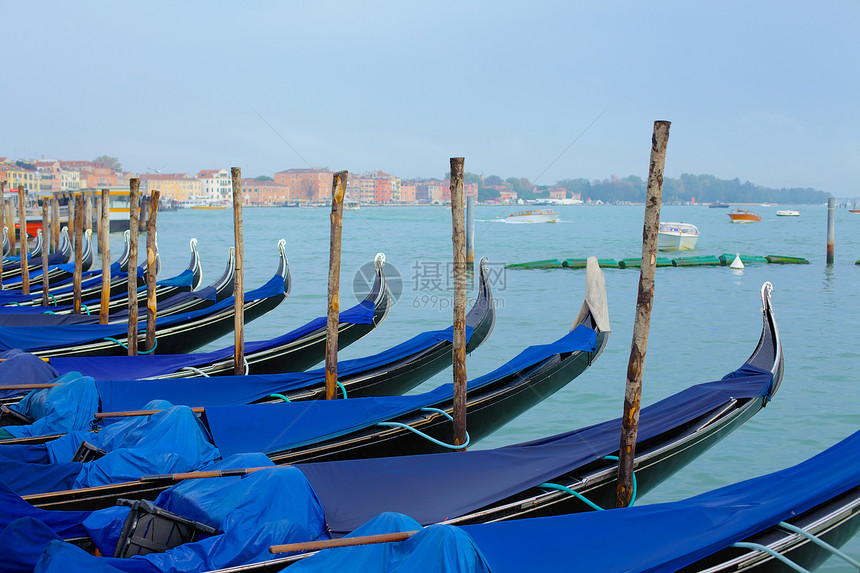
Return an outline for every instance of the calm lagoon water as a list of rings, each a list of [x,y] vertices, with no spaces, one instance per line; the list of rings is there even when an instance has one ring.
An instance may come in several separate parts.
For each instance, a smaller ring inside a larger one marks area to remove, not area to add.
[[[731,224],[725,210],[696,206],[663,206],[661,220],[691,222],[701,230],[696,254],[788,255],[807,258],[811,265],[749,265],[741,271],[727,268],[657,268],[655,295],[644,373],[643,406],[695,384],[717,379],[742,364],[755,347],[761,328],[760,289],[765,280],[774,283],[773,302],[785,349],[786,370],[782,388],[767,408],[707,453],[640,501],[645,504],[679,499],[801,462],[860,429],[860,402],[857,369],[860,364],[860,265],[860,216],[836,209],[835,265],[825,266],[827,206],[757,206],[763,222],[745,225]],[[564,206],[558,224],[512,225],[499,220],[512,211],[511,207],[477,206],[475,253],[491,262],[498,316],[495,332],[466,362],[470,378],[489,372],[531,344],[550,343],[567,332],[583,301],[585,281],[583,270],[503,270],[506,263],[544,259],[594,256],[617,259],[640,256],[643,206]],[[366,295],[367,283],[355,274],[379,252],[385,253],[388,276],[400,273],[403,290],[385,322],[374,332],[340,353],[346,359],[382,351],[421,331],[449,326],[452,319],[450,282],[445,274],[452,256],[450,211],[442,207],[365,207],[344,213],[341,308]],[[245,208],[245,289],[259,286],[276,271],[276,241],[285,238],[293,277],[293,293],[275,311],[246,325],[246,340],[269,339],[325,313],[329,240],[329,209]],[[613,334],[603,355],[583,376],[475,446],[484,449],[532,439],[620,416],[639,277],[638,269],[604,269]],[[158,214],[158,237],[164,276],[173,276],[188,264],[188,240],[198,238],[206,284],[222,273],[233,237],[232,211],[179,211]],[[415,390],[425,391],[451,379],[450,368]],[[776,209],[799,209],[800,217],[776,217]],[[860,556],[860,537],[846,547],[853,556]],[[820,570],[837,572],[842,566],[833,559]],[[231,344],[232,335],[205,348],[210,349]],[[120,236],[111,237],[117,249]]]

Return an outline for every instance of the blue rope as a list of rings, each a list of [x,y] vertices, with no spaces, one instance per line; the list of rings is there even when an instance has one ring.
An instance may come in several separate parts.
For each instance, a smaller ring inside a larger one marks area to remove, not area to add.
[[[104,340],[112,341],[119,345],[123,348],[128,350],[128,346],[120,341],[114,338],[110,337],[104,337]],[[158,342],[156,338],[152,349],[145,351],[138,351],[138,354],[149,354],[155,351],[157,347]]]
[[[771,548],[757,543],[741,542],[737,542],[732,545],[735,547],[761,551],[772,556],[790,568],[801,573],[810,573],[808,570],[795,563]]]
[[[633,506],[635,502],[637,494],[638,486],[636,476],[634,471],[632,478],[632,493],[630,503],[628,507]],[[615,461],[619,460],[618,456],[608,455],[602,459],[608,460]]]
[[[54,295],[50,294],[48,296],[50,297],[55,307],[56,305],[57,307],[57,303],[56,298]]]
[[[43,314],[47,314],[56,315],[56,313],[52,311],[43,311]]]
[[[337,385],[341,390],[343,393],[343,398],[346,399],[347,399],[347,392],[345,387],[341,382],[337,381]]]
[[[277,393],[273,393],[268,396],[271,397],[278,398],[284,401],[289,403],[290,401],[285,395]]]
[[[807,539],[846,561],[854,567],[860,569],[860,561],[854,559],[837,548],[831,545],[810,532],[807,531],[794,525],[783,521],[778,524],[780,526]]]
[[[549,482],[546,482],[539,485],[540,488],[553,489],[567,493],[582,501],[595,510],[602,511],[605,509],[592,502],[578,492],[567,487],[557,484]]]
[[[466,442],[461,445],[453,445],[442,442],[406,424],[395,422],[377,422],[377,426],[396,427],[408,430],[425,439],[435,444],[445,448],[458,450],[467,448],[470,443],[470,437],[467,431]],[[430,407],[425,407],[420,409],[422,411],[433,412],[441,414],[453,422],[453,418],[446,412],[442,410]]]
[[[82,303],[81,308],[85,310],[87,315],[90,315],[90,311],[87,305]]]

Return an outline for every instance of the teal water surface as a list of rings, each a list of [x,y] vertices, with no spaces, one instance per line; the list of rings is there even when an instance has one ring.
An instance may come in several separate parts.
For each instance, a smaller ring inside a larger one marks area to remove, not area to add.
[[[640,501],[646,503],[675,500],[799,463],[860,429],[860,401],[857,391],[860,331],[860,265],[860,216],[836,209],[835,265],[825,266],[827,206],[757,207],[762,223],[742,225],[730,223],[726,210],[695,206],[663,206],[661,220],[695,223],[701,231],[695,254],[787,255],[807,258],[812,263],[804,266],[760,264],[737,270],[726,268],[658,268],[644,373],[643,406],[695,384],[715,380],[741,365],[753,350],[761,332],[760,289],[765,280],[774,284],[773,303],[785,350],[786,368],[782,388],[766,409],[711,450]],[[489,372],[529,345],[551,342],[566,333],[581,306],[586,283],[584,270],[503,270],[506,263],[555,258],[624,258],[641,256],[642,206],[559,206],[560,220],[557,224],[508,224],[501,221],[512,209],[479,205],[476,210],[476,257],[487,257],[491,264],[498,316],[494,334],[466,360],[470,378]],[[450,281],[451,211],[443,207],[365,207],[344,213],[341,285],[341,309],[366,295],[367,281],[357,272],[379,252],[385,253],[387,274],[402,276],[402,291],[385,322],[374,332],[341,352],[342,359],[377,353],[422,331],[450,326],[452,318]],[[276,270],[276,241],[284,237],[293,275],[293,293],[276,310],[246,326],[245,340],[270,339],[325,313],[329,246],[329,209],[246,208],[244,212],[245,290],[261,285]],[[621,415],[639,276],[638,269],[605,269],[612,333],[606,351],[584,375],[475,446],[485,448],[534,439]],[[197,237],[207,285],[222,272],[228,247],[233,244],[232,211],[177,211],[158,214],[158,237],[164,276],[173,276],[188,264],[188,240]],[[425,391],[451,379],[450,368],[415,390]],[[776,217],[776,209],[799,209],[801,217]],[[821,571],[844,571],[843,565],[832,559]],[[846,547],[855,557],[860,556],[860,537]],[[232,335],[206,347],[210,349],[232,344]]]

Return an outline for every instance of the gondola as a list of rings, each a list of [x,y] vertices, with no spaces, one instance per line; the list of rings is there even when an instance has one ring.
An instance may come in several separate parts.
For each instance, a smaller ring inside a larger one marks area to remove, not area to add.
[[[592,509],[570,494],[571,490],[588,496],[592,502],[606,501],[599,490],[610,487],[614,498],[615,462],[604,458],[618,450],[619,419],[544,439],[493,450],[277,466],[263,454],[238,454],[214,465],[206,475],[176,476],[180,483],[161,493],[154,506],[178,515],[179,519],[207,522],[216,528],[230,527],[223,537],[143,558],[143,562],[155,559],[168,563],[177,554],[204,559],[195,571],[236,566],[232,571],[279,571],[296,557],[270,558],[268,545],[338,537],[353,531],[385,510],[411,515],[420,526],[443,522],[460,525],[583,511]],[[759,411],[779,388],[783,370],[782,350],[766,284],[763,290],[764,331],[750,360],[721,380],[692,387],[642,410],[635,465],[639,495],[644,494]],[[104,523],[113,518],[112,533],[89,536],[80,522],[94,515],[70,499],[58,504],[43,496],[26,496],[27,505],[5,488],[4,526],[24,514],[42,522],[52,535],[113,555],[119,529],[129,513],[124,507],[110,509],[95,521]],[[91,563],[83,552],[72,549],[66,560],[76,557]],[[569,559],[572,539],[566,536],[561,544]],[[570,485],[564,496],[573,502],[562,501],[559,488]],[[224,553],[211,550],[213,540]],[[216,509],[217,517],[206,512],[209,507]],[[594,512],[610,516],[617,512]]]
[[[20,256],[16,255],[10,255],[4,253],[2,276],[3,274],[4,289],[15,288],[14,286],[7,286],[7,283],[13,285],[20,284],[21,271],[20,264]],[[68,231],[64,229],[60,234],[60,241],[57,252],[48,255],[48,262],[49,266],[55,266],[65,264],[71,260],[72,254],[72,246],[68,236]],[[28,271],[32,273],[41,269],[42,265],[41,257],[36,258],[31,255],[28,259]],[[8,238],[4,231],[4,245],[8,245]]]
[[[58,358],[49,361],[59,374],[74,371],[84,373],[98,380],[116,379],[116,373],[121,372],[129,378],[178,378],[194,376],[221,376],[230,375],[234,373],[233,346],[214,351],[188,355],[124,357]],[[271,339],[245,343],[246,374],[272,374],[303,371],[323,360],[327,317],[319,317],[291,331]],[[391,300],[383,270],[384,256],[378,255],[376,261],[376,277],[371,291],[362,302],[340,313],[338,345],[341,350],[372,331],[387,315]]]
[[[213,444],[223,456],[246,451],[263,451],[279,464],[304,460],[338,459],[387,455],[401,455],[444,450],[445,446],[437,438],[415,439],[416,432],[451,433],[451,423],[436,420],[449,418],[453,410],[453,386],[446,384],[428,393],[417,395],[297,403],[205,408],[201,421]],[[608,314],[601,272],[594,259],[588,283],[594,286],[586,298],[585,310],[572,331],[553,344],[530,347],[497,370],[469,382],[467,396],[469,435],[472,443],[553,393],[585,370],[602,351],[608,339]],[[185,449],[184,444],[200,441],[174,429],[187,424],[188,414],[184,409],[157,413],[149,420],[124,420],[83,436],[91,447],[103,449],[109,457],[95,464],[116,468],[121,476],[170,471],[174,466],[162,466],[160,457],[145,452],[183,452],[178,457],[195,466],[209,459],[210,448],[201,446],[199,462],[193,462],[194,453]],[[44,448],[45,464],[50,459],[74,459],[69,447],[78,448],[82,435],[76,434]],[[91,485],[84,474],[99,475],[95,483],[102,484],[111,471],[91,466],[83,469],[74,482],[77,489]],[[65,400],[93,404],[97,401],[78,393]],[[121,458],[141,460],[120,470],[115,461]],[[41,467],[54,475],[73,469],[62,464],[53,468]],[[150,484],[141,484],[141,492],[152,493]],[[141,442],[140,435],[156,436],[154,440]],[[33,488],[44,480],[31,475]],[[99,488],[99,496],[106,499],[108,488]],[[124,496],[132,495],[126,485],[121,485]],[[165,435],[176,436],[178,441],[164,440]],[[7,474],[0,468],[0,481]]]
[[[202,272],[196,246],[196,239],[191,240],[192,257],[188,267],[177,276],[157,281],[155,292],[158,316],[164,316],[201,309],[232,295],[234,271],[233,255],[228,252],[228,264],[224,274],[213,285],[197,291]],[[74,289],[66,288],[56,294],[50,293],[52,303],[69,303],[61,306],[54,304],[50,306],[14,306],[0,307],[0,326],[11,326],[65,324],[89,324],[98,323],[101,306],[101,273],[87,273],[97,275],[82,283],[81,315],[72,316],[73,306],[69,306],[74,296]],[[111,265],[111,283],[110,292],[120,292],[109,299],[109,322],[126,321],[128,316],[128,274],[119,270],[124,261],[127,269],[128,255],[126,251],[119,260]],[[138,287],[140,309],[138,315],[146,315],[146,287]],[[138,268],[138,281],[143,283],[147,270]],[[41,303],[41,295],[37,295],[37,301]]]
[[[66,432],[89,429],[89,424],[96,412],[139,409],[153,399],[163,399],[178,404],[217,406],[284,401],[302,401],[325,396],[325,369],[321,368],[313,371],[268,375],[225,376],[209,379],[205,377],[161,380],[82,380],[78,371],[66,372],[49,388],[32,391],[23,402],[7,414],[0,415],[0,426],[16,425],[7,431],[14,436],[0,443],[33,444],[51,440]],[[382,352],[363,358],[341,361],[338,366],[338,381],[344,392],[350,397],[376,395],[381,390],[388,390],[390,395],[401,394],[424,382],[450,364],[452,329],[425,332]],[[492,330],[495,314],[485,261],[481,263],[479,295],[467,318],[467,349],[471,351],[482,343]],[[31,355],[18,355],[13,357],[17,384],[47,384],[57,372]],[[8,390],[4,403],[10,404],[27,391]],[[377,279],[387,293],[384,275],[378,272]],[[23,370],[31,371],[33,376],[24,376]]]
[[[860,431],[818,455],[790,468],[723,487],[685,500],[616,510],[455,527],[445,524],[424,529],[412,519],[402,515],[380,515],[358,529],[350,537],[378,536],[398,532],[414,532],[414,536],[389,547],[367,545],[321,552],[288,569],[294,573],[411,570],[410,564],[420,563],[420,571],[461,571],[456,565],[469,564],[468,570],[498,573],[565,570],[575,563],[575,570],[607,573],[658,571],[713,573],[783,571],[812,571],[829,559],[853,572],[860,568],[860,556],[844,554],[838,549],[860,530],[860,463],[855,453],[860,443]],[[78,552],[67,545],[64,550]]]
[[[66,262],[66,263],[50,265],[48,271],[48,280],[50,285],[58,285],[73,279],[74,273],[74,262]],[[91,268],[94,260],[94,253],[92,239],[92,231],[88,229],[83,233],[82,258],[81,268],[84,273]],[[10,279],[16,280],[7,280],[5,270],[3,280],[5,289],[20,289],[22,285],[20,267],[17,273],[10,271]],[[33,260],[30,265],[29,278],[30,283],[42,283],[41,261],[37,266]],[[65,236],[66,240],[60,243],[65,244],[71,256],[71,246],[66,233],[61,233],[61,236]]]
[[[42,357],[73,356],[113,356],[126,354],[127,328],[123,329],[121,324],[95,325],[86,324],[55,327],[0,327],[0,347],[5,350],[19,348]],[[165,354],[190,352],[230,332],[234,323],[233,296],[204,309],[156,319],[156,346],[154,352]],[[264,286],[245,294],[244,315],[246,323],[264,314],[275,307],[287,297],[290,282],[287,261],[282,248],[278,271]],[[139,324],[141,331],[145,331],[145,321]]]

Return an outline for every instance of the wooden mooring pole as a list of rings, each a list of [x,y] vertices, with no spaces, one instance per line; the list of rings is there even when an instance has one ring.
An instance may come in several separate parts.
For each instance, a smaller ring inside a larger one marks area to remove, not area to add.
[[[73,293],[74,298],[73,307],[73,314],[81,314],[82,294],[81,290],[82,274],[83,238],[83,228],[84,224],[83,215],[83,196],[78,194],[75,198],[76,204],[75,208],[74,231],[74,250]]]
[[[146,226],[146,252],[147,268],[145,276],[147,289],[147,304],[145,350],[151,353],[155,348],[156,342],[156,319],[157,315],[156,284],[157,265],[156,260],[156,223],[160,191],[153,190],[150,197]]]
[[[15,222],[14,205],[11,197],[6,206],[7,233],[7,237],[10,244],[10,252],[13,256],[17,254],[17,240],[15,228]]]
[[[622,422],[616,496],[616,507],[628,507],[632,498],[635,449],[638,432],[644,360],[646,353],[653,300],[657,245],[664,167],[670,125],[669,121],[655,121],[653,130],[643,230],[643,242],[639,285],[630,356],[628,365]]]
[[[241,169],[237,167],[231,168],[234,224],[235,259],[234,300],[234,374],[241,375],[245,373],[244,340],[244,288],[243,284],[244,252],[241,181]]]
[[[42,248],[41,260],[42,276],[42,306],[49,306],[50,287],[48,277],[48,256],[50,253],[50,248],[49,239],[46,235],[49,231],[48,199],[45,196],[42,200],[42,229],[38,232],[41,236]]]
[[[334,399],[336,395],[338,377],[337,364],[339,317],[339,288],[341,253],[343,206],[344,197],[347,185],[348,171],[341,171],[333,174],[332,193],[331,229],[330,246],[330,260],[328,280],[327,321],[325,360],[325,371],[326,399]]]
[[[5,193],[6,181],[0,181],[0,232],[3,232],[6,225],[6,219],[5,215],[6,209]],[[4,288],[3,287],[2,271],[4,255],[4,248],[3,250],[2,240],[0,240],[0,289]]]
[[[59,249],[59,240],[61,224],[60,218],[59,201],[58,197],[55,194],[51,199],[51,234],[50,232],[51,248],[52,252],[57,252]]]
[[[453,304],[453,348],[452,352],[453,370],[453,445],[465,445],[467,441],[466,414],[466,391],[467,377],[465,361],[466,332],[465,323],[466,289],[466,245],[464,225],[464,158],[450,158],[450,188],[452,219],[454,299]]]
[[[110,291],[110,282],[111,278],[110,273],[110,248],[109,229],[110,195],[108,189],[102,189],[101,194],[101,221],[99,231],[99,237],[100,250],[102,257],[101,261],[102,273],[101,287],[100,312],[99,320],[100,324],[107,324],[109,317]]]
[[[137,271],[138,264],[139,214],[139,178],[130,178],[130,184],[129,203],[130,207],[129,230],[128,295],[128,316],[127,349],[129,356],[138,355],[138,322]]]
[[[475,229],[474,217],[475,205],[475,196],[469,196],[466,201],[466,223],[465,238],[466,262],[467,270],[474,270],[474,251]]]
[[[26,214],[25,195],[23,185],[18,185],[18,192],[19,231],[20,237],[20,264],[22,275],[22,290],[23,294],[29,294],[29,259]]]
[[[826,259],[826,266],[832,266],[834,262],[835,244],[835,198],[830,198],[828,198],[827,221],[827,236]]]

